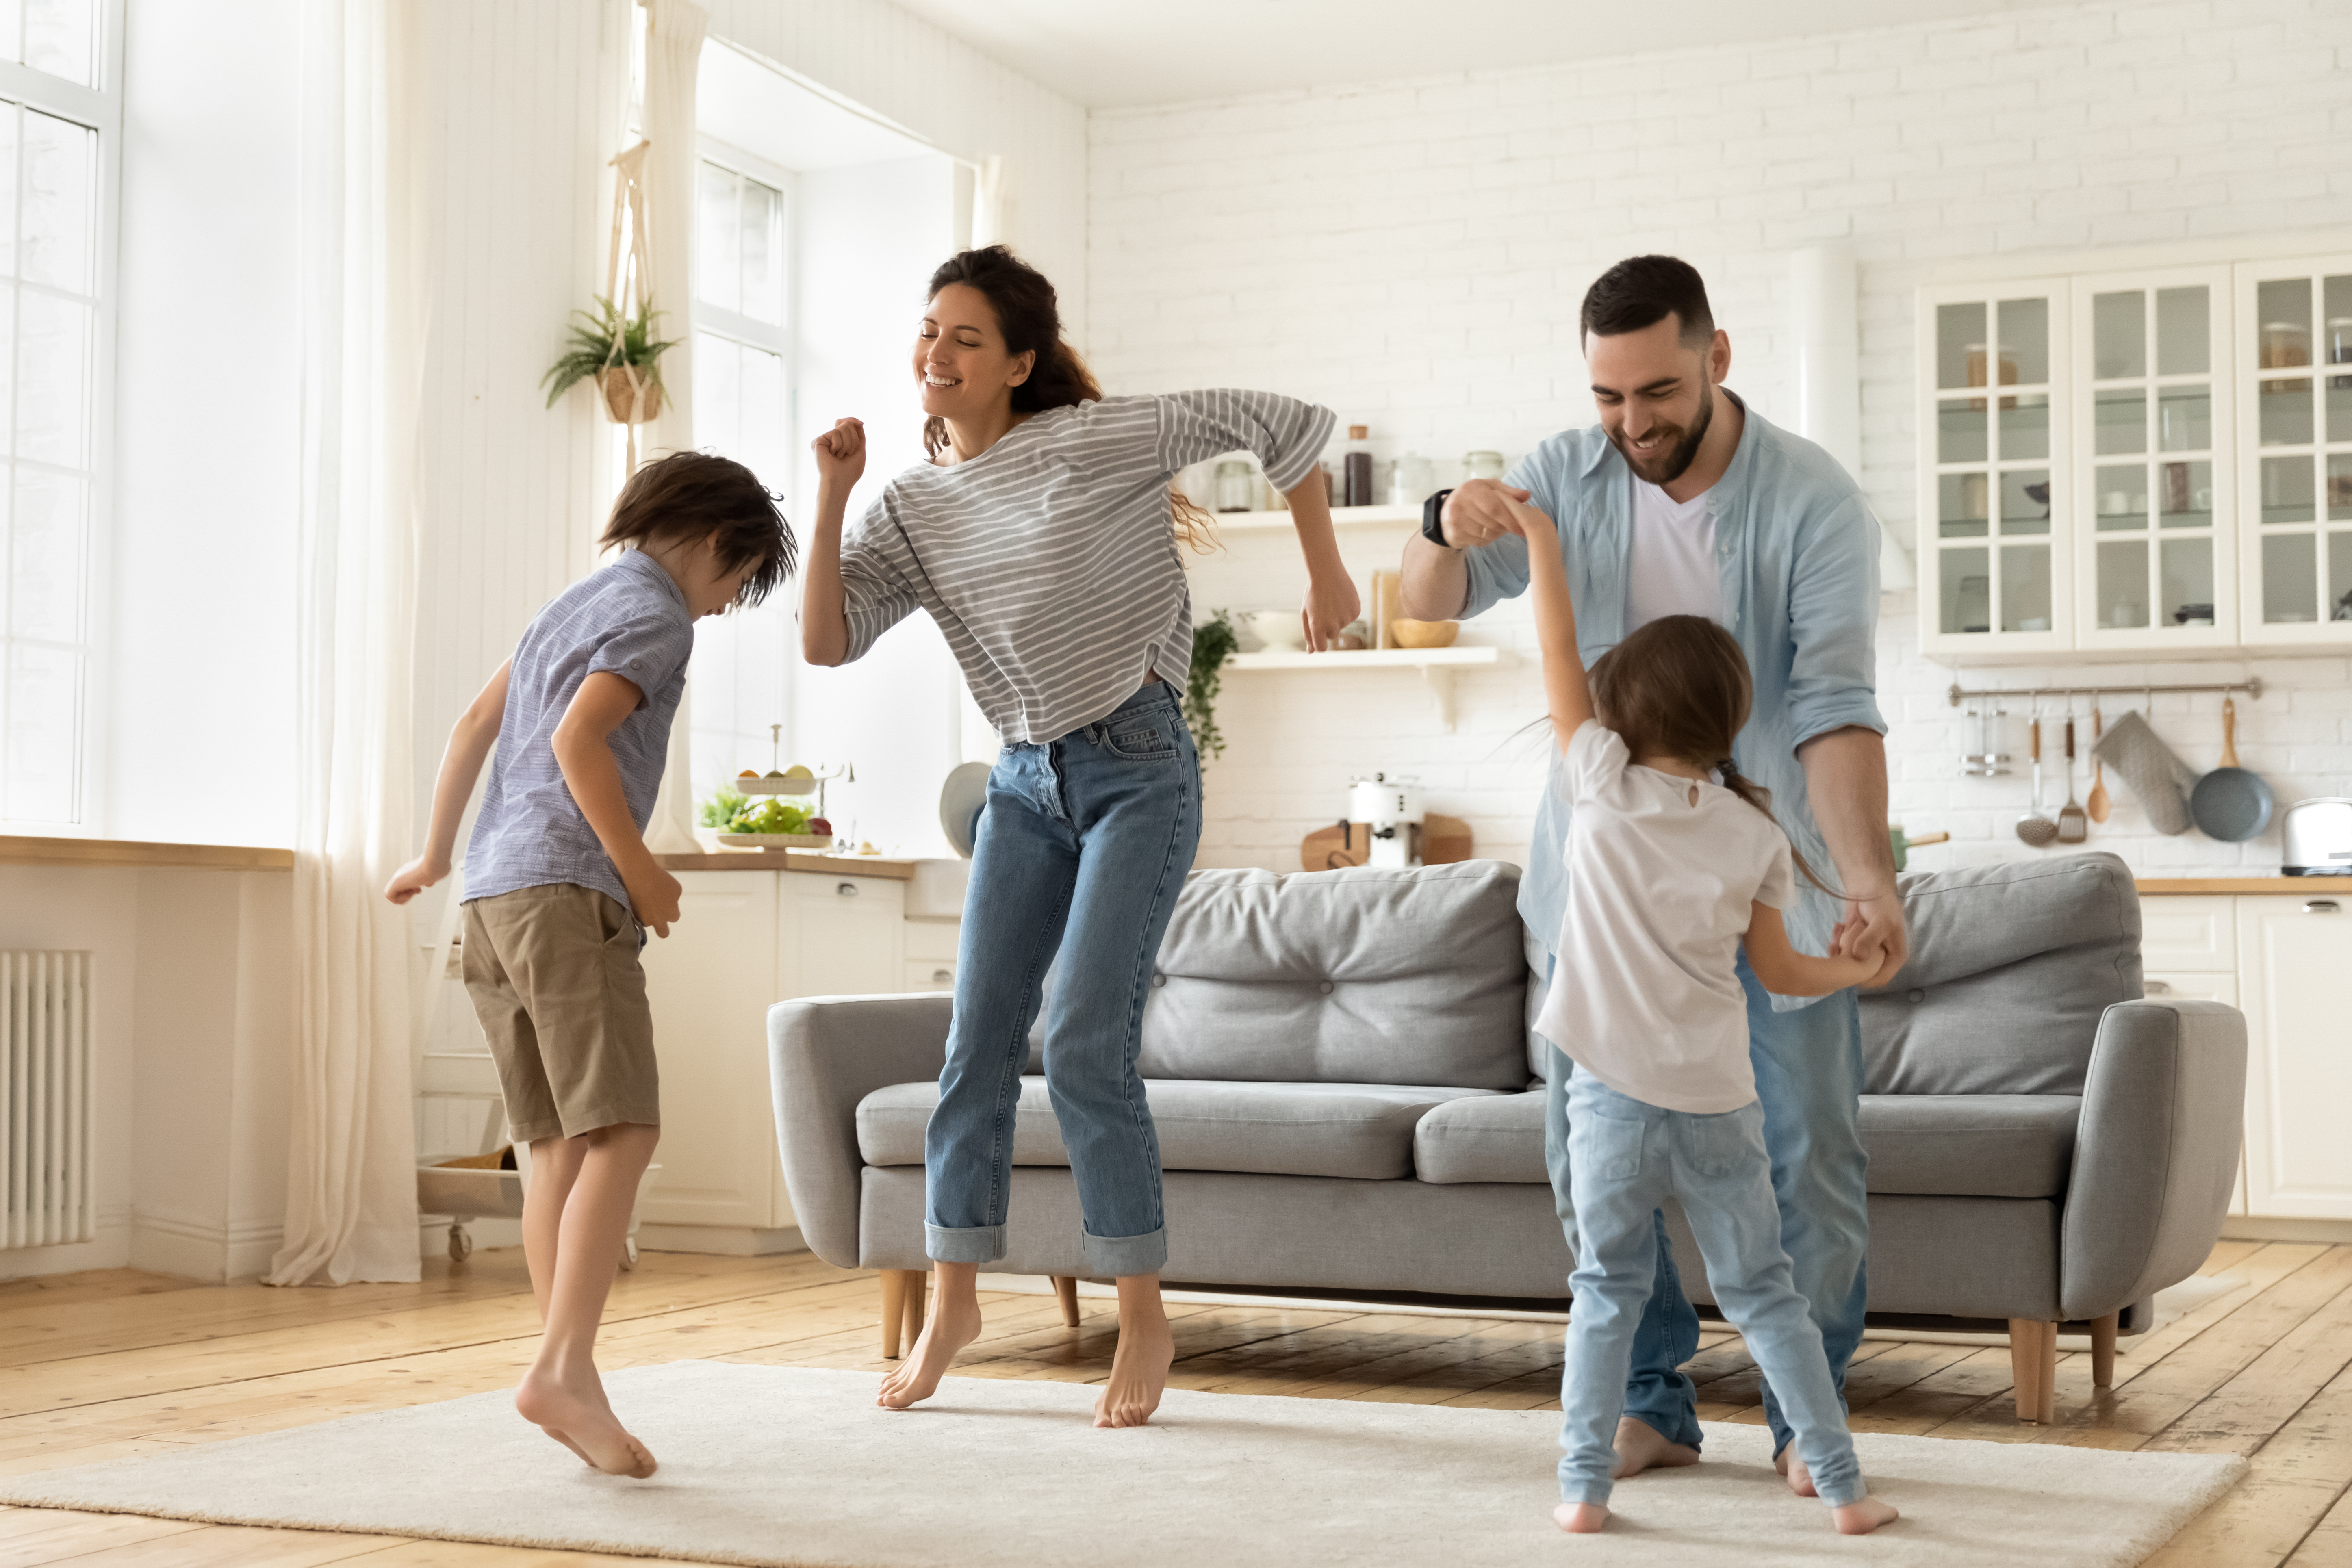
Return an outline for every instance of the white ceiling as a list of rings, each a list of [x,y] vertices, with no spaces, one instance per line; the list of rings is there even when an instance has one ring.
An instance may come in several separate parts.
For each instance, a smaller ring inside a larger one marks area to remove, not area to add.
[[[996,59],[1092,109],[1130,106],[1740,43],[1990,14],[2021,8],[2036,0],[1684,0],[1655,5],[1619,0],[895,0],[896,4]]]
[[[701,52],[697,96],[698,131],[788,171],[809,172],[906,159],[936,153],[929,144],[866,113],[829,99],[714,38],[705,42]]]

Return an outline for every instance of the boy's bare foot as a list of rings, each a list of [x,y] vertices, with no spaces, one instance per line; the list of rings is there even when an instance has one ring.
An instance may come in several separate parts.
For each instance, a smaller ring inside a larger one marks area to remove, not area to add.
[[[1792,1441],[1782,1447],[1775,1458],[1775,1468],[1782,1475],[1792,1492],[1800,1498],[1816,1498],[1818,1494],[1806,1466]]]
[[[1867,1534],[1899,1517],[1898,1510],[1890,1504],[1873,1497],[1866,1496],[1853,1503],[1836,1507],[1832,1513],[1835,1528],[1841,1534],[1853,1535]]]
[[[887,1408],[904,1409],[931,1395],[962,1348],[978,1336],[983,1322],[976,1300],[956,1299],[944,1288],[936,1294],[933,1310],[918,1340],[900,1364],[887,1374],[876,1403]]]
[[[1164,1394],[1173,1356],[1172,1333],[1157,1296],[1156,1281],[1148,1300],[1122,1301],[1118,1345],[1110,1375],[1096,1404],[1094,1426],[1099,1428],[1136,1426],[1148,1423]]]
[[[1676,1468],[1699,1463],[1700,1452],[1693,1447],[1670,1442],[1652,1426],[1635,1417],[1621,1417],[1614,1444],[1617,1459],[1612,1473],[1614,1479],[1624,1479],[1654,1468]]]
[[[612,1412],[592,1368],[582,1377],[565,1378],[535,1365],[527,1373],[514,1400],[519,1413],[604,1473],[644,1479],[654,1475],[657,1467],[648,1449],[623,1427]]]
[[[1554,1520],[1562,1531],[1572,1533],[1595,1533],[1603,1529],[1609,1517],[1609,1510],[1601,1504],[1563,1502],[1555,1509]]]

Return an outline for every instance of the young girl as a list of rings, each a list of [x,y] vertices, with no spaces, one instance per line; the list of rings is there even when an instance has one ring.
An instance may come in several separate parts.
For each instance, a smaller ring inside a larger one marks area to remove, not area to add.
[[[845,499],[864,467],[862,429],[847,419],[815,443],[822,484],[804,587],[803,649],[813,664],[858,658],[886,629],[920,606],[937,621],[1004,749],[992,773],[973,854],[940,1096],[927,1131],[927,1253],[937,1264],[937,1308],[905,1363],[886,1380],[878,1403],[900,1409],[929,1395],[959,1351],[980,1332],[977,1269],[1004,1256],[1014,1112],[1046,967],[1062,959],[1045,1042],[1045,1074],[1079,1195],[1087,1270],[1117,1279],[1120,1337],[1095,1425],[1118,1427],[1146,1422],[1163,1393],[1174,1347],[1158,1289],[1167,1249],[1155,1130],[1135,1063],[1154,961],[1200,836],[1198,763],[1173,685],[1189,675],[1192,628],[1180,547],[1199,517],[1174,504],[1170,478],[1188,464],[1246,447],[1288,499],[1310,576],[1302,619],[1310,649],[1328,645],[1360,607],[1337,549],[1318,458],[1334,422],[1329,411],[1267,393],[1226,391],[1107,398],[1060,332],[1055,289],[1002,246],[958,254],[934,273],[913,357],[931,460],[895,478],[845,542]]]
[[[1729,760],[1750,706],[1750,676],[1737,641],[1706,617],[1673,615],[1646,624],[1585,671],[1557,531],[1549,517],[1515,503],[1517,529],[1527,538],[1547,694],[1572,817],[1565,851],[1570,874],[1556,973],[1537,1029],[1572,1059],[1568,1146],[1577,1259],[1564,1378],[1559,1525],[1574,1533],[1603,1529],[1633,1336],[1657,1268],[1653,1215],[1669,1194],[1680,1198],[1719,1302],[1780,1399],[1814,1487],[1843,1534],[1869,1533],[1897,1512],[1867,1494],[1820,1340],[1784,1254],[1750,1060],[1745,995],[1734,971],[1741,942],[1761,984],[1784,995],[1822,995],[1871,978],[1882,954],[1857,949],[1838,926],[1827,959],[1798,954],[1788,942],[1780,912],[1793,896],[1792,848],[1771,817],[1768,798]]]

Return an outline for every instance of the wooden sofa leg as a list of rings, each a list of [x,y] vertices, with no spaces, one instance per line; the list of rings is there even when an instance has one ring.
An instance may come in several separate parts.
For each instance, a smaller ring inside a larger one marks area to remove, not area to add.
[[[2019,1421],[2049,1423],[2054,1420],[2055,1323],[2033,1320],[2011,1319],[2009,1322],[2016,1415]]]
[[[2091,1329],[2094,1382],[2095,1387],[2106,1388],[2113,1386],[2116,1352],[2119,1326],[2119,1311],[2111,1313],[2092,1321]]]
[[[1053,1276],[1051,1280],[1059,1303],[1062,1319],[1066,1327],[1077,1328],[1081,1322],[1076,1289],[1077,1281],[1074,1277]]]
[[[910,1351],[921,1332],[926,1320],[927,1292],[929,1277],[928,1271],[908,1271],[903,1304],[906,1343]]]
[[[887,1359],[898,1359],[901,1352],[901,1331],[908,1271],[885,1268],[879,1271],[881,1299],[882,1355]]]

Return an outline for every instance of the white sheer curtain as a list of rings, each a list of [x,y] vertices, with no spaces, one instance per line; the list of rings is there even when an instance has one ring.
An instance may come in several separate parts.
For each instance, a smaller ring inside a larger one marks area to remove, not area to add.
[[[648,454],[693,448],[693,239],[698,161],[696,98],[699,57],[709,24],[706,9],[689,0],[648,0],[643,128],[648,149],[644,174],[648,209],[649,269],[655,287],[654,307],[660,311],[659,336],[677,342],[662,358],[663,410],[646,433]],[[660,854],[695,851],[691,732],[691,685],[674,717],[664,777],[646,835],[648,847]]]
[[[298,667],[298,845],[294,878],[297,992],[287,1237],[267,1279],[279,1285],[413,1280],[420,1276],[411,1093],[406,916],[382,899],[382,887],[411,849],[410,694],[415,630],[415,529],[414,487],[417,344],[422,320],[406,247],[417,241],[404,138],[423,132],[422,117],[409,112],[411,8],[400,0],[303,0],[301,79],[302,473]]]
[[[986,156],[978,166],[975,178],[971,247],[978,249],[994,244],[1013,245],[1014,205],[1009,188],[1005,161],[1002,155],[992,154]]]

